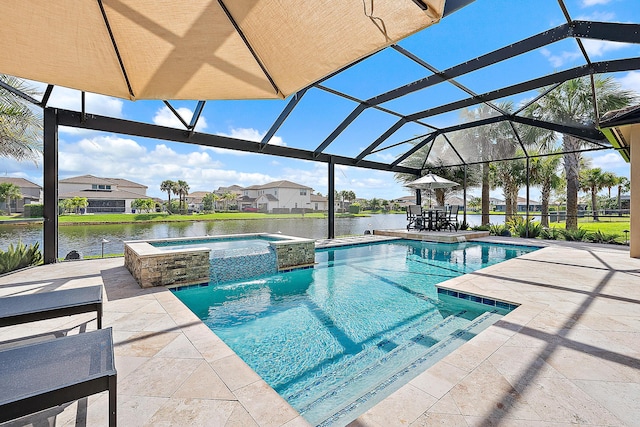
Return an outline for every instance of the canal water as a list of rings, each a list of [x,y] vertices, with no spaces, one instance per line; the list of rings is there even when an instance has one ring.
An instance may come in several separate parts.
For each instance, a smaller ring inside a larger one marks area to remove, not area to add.
[[[293,236],[320,239],[327,237],[328,223],[326,218],[302,218],[200,221],[161,223],[108,224],[92,225],[59,225],[58,256],[63,257],[73,249],[85,256],[108,254],[124,254],[124,241],[135,240],[243,233],[280,233]],[[407,223],[405,214],[378,214],[368,217],[335,218],[335,236],[364,234],[365,230],[382,229],[403,229]],[[42,224],[36,223],[29,225],[14,225],[0,224],[0,250],[6,250],[11,243],[15,244],[20,241],[26,244],[33,244],[38,241],[42,249]],[[480,224],[480,215],[467,215],[467,221],[471,226]],[[497,222],[504,217],[492,217],[492,222]]]

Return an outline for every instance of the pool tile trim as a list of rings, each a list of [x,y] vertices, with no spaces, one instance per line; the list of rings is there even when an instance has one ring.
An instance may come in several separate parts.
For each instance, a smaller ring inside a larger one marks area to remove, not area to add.
[[[495,307],[511,311],[520,306],[521,304],[489,298],[485,296],[475,294],[467,292],[462,292],[436,285],[437,293],[477,303],[488,306]]]

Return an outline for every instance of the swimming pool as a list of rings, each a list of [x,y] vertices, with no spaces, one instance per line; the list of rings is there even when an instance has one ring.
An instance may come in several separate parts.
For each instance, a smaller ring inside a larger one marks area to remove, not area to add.
[[[436,284],[457,276],[533,251],[538,248],[469,242],[458,244],[443,244],[401,240],[390,242],[320,250],[316,252],[316,266],[252,279],[207,286],[177,288],[174,293],[269,384],[314,425],[344,425],[487,327],[516,306],[508,303],[437,289]]]

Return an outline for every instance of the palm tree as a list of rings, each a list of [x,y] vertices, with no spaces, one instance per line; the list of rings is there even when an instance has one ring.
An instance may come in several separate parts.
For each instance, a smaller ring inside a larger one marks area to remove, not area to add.
[[[371,211],[375,211],[379,210],[380,206],[380,200],[376,198],[374,198],[369,201]]]
[[[618,176],[611,172],[603,172],[603,179],[602,177],[603,188],[607,188],[608,190],[608,197],[610,200],[611,196],[611,188],[617,186],[617,185],[619,178]]]
[[[626,192],[630,190],[630,184],[631,184],[629,179],[623,176],[622,176],[618,178],[618,182],[617,187],[618,188],[617,195],[618,215],[620,216],[622,215],[621,202],[621,196],[622,192]]]
[[[551,195],[551,191],[558,188],[561,184],[562,180],[558,174],[558,171],[562,157],[558,154],[549,156],[539,157],[532,157],[530,167],[530,175],[533,183],[541,186],[541,224],[544,228],[549,226],[549,203]]]
[[[532,104],[527,110],[528,115],[537,119],[578,127],[591,126],[595,121],[590,77],[585,77],[567,81]],[[578,192],[580,185],[580,160],[582,156],[579,151],[585,143],[574,135],[562,134],[563,163],[566,177],[567,195],[567,212],[566,229],[577,229]],[[622,108],[629,105],[634,100],[634,92],[623,90],[613,78],[595,76],[594,81],[596,102],[599,116],[605,112]],[[541,148],[548,149],[556,143],[555,133],[535,128],[546,135],[541,140]],[[540,92],[546,92],[548,88],[543,88]]]
[[[171,194],[172,192],[176,193],[175,189],[177,184],[174,181],[170,180],[163,180],[160,186],[160,190],[164,192],[167,192],[168,196],[168,205],[167,210],[170,215],[171,213]]]
[[[353,203],[356,199],[356,195],[354,191],[350,190],[346,192],[348,193],[347,194],[346,199],[349,203]]]
[[[505,199],[505,222],[510,220],[517,212],[517,203],[519,190],[526,181],[526,162],[520,159],[496,162],[491,164],[491,180],[495,188],[500,186],[503,190],[503,195]]]
[[[475,156],[481,161],[481,201],[482,214],[481,225],[488,225],[490,221],[490,160],[509,157],[515,152],[514,135],[508,122],[501,122],[496,124],[474,127],[463,132],[464,146],[473,147],[476,152]],[[499,113],[488,104],[483,104],[472,110],[463,110],[462,115],[464,121],[475,121],[489,118]],[[502,111],[509,112],[513,111],[513,105],[510,101],[495,104]]]
[[[19,161],[30,160],[37,162],[42,151],[41,137],[43,127],[42,118],[32,109],[27,101],[0,87],[0,157],[10,157]],[[24,93],[34,97],[39,96],[39,92],[26,84],[20,79],[6,75],[0,74],[0,81],[9,85]]]
[[[11,200],[16,200],[22,197],[20,189],[16,184],[6,182],[8,183],[0,183],[0,200],[5,201],[7,207],[7,211],[10,216],[11,213]]]
[[[86,208],[88,205],[88,199],[84,197],[73,197],[70,202],[71,209],[75,209],[75,213],[78,214],[80,213],[80,209]]]
[[[220,199],[220,196],[212,192],[207,194],[202,198],[203,206],[204,211],[214,211],[215,209],[215,202]]]
[[[341,208],[344,212],[345,208],[345,201],[348,197],[349,195],[349,191],[347,190],[343,190],[338,193],[340,197],[341,201]]]
[[[591,193],[591,197],[593,216],[593,221],[599,221],[597,199],[597,193],[605,187],[605,179],[604,174],[600,168],[594,168],[592,169],[588,169],[581,171],[580,178],[580,186],[583,191]]]
[[[236,194],[230,192],[226,192],[222,197],[222,198],[225,203],[225,210],[229,211],[229,202],[232,201],[236,200],[237,196]]]
[[[190,188],[186,181],[178,180],[176,184],[176,188],[173,192],[178,194],[180,199],[179,202],[180,209],[182,213],[186,212],[186,197],[188,194]]]

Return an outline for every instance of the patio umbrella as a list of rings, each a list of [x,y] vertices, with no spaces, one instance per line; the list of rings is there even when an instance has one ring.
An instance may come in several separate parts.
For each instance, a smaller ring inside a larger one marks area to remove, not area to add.
[[[429,191],[429,203],[431,207],[431,191],[435,189],[442,188],[450,188],[461,185],[457,183],[444,178],[432,173],[428,173],[420,178],[405,184],[405,186],[416,189],[424,189]]]
[[[354,1],[350,0],[315,1],[285,0],[193,0],[187,1],[127,0],[80,1],[76,0],[25,0],[0,3],[0,32],[3,42],[3,52],[0,56],[0,73],[99,94],[131,99],[196,100],[221,99],[256,99],[283,98],[344,67],[439,21],[443,15],[445,0]]]

